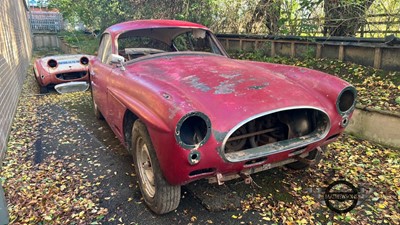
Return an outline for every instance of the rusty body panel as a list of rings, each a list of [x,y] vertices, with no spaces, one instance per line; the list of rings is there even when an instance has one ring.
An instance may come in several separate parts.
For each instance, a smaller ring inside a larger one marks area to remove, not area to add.
[[[289,163],[295,161],[295,156],[304,155],[320,146],[330,143],[344,130],[346,125],[344,118],[350,119],[355,102],[350,102],[348,106],[338,102],[344,89],[350,88],[350,100],[356,96],[354,88],[343,80],[321,72],[298,67],[230,59],[218,43],[214,43],[214,52],[190,51],[173,51],[147,55],[120,63],[107,62],[107,57],[100,55],[92,60],[90,64],[91,83],[95,103],[121,142],[127,145],[128,141],[125,129],[124,118],[128,111],[146,124],[153,145],[163,174],[169,183],[175,185],[182,185],[198,179],[214,177],[220,174],[239,174],[243,171],[260,171],[251,168],[267,168],[280,162]],[[105,31],[100,48],[107,45],[107,39],[111,39],[110,54],[119,54],[118,37],[123,36],[128,32],[151,28],[152,30],[172,28],[209,30],[203,26],[181,21],[156,21],[133,21],[114,26]],[[193,126],[201,130],[190,133]],[[163,37],[159,39],[167,40],[175,38]],[[338,108],[347,110],[338,112]]]
[[[45,57],[35,60],[33,68],[35,77],[38,82],[40,86],[44,87],[52,84],[52,85],[70,82],[73,81],[89,81],[88,70],[89,61],[93,56],[79,54],[75,55],[65,55],[49,56]]]

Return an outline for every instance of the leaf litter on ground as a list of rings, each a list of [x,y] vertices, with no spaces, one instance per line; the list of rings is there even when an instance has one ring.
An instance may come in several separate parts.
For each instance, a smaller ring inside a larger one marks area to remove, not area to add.
[[[94,188],[96,184],[90,182],[84,173],[75,166],[75,160],[67,157],[61,158],[51,154],[43,158],[40,162],[36,162],[35,149],[39,135],[47,130],[39,124],[48,119],[41,109],[48,104],[64,101],[77,101],[80,94],[42,96],[38,95],[38,87],[29,69],[28,76],[25,81],[18,105],[16,115],[14,119],[8,143],[7,150],[0,175],[5,192],[10,216],[10,224],[86,224],[97,223],[106,215],[108,210],[99,206],[98,191]],[[64,143],[77,141],[65,135],[60,137],[60,142]],[[76,120],[73,116],[67,120]],[[60,124],[56,123],[52,125],[56,127]]]

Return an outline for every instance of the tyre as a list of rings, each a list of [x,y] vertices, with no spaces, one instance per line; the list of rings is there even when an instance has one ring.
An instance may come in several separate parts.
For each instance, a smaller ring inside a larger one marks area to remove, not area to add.
[[[93,91],[91,89],[92,104],[94,112],[95,117],[100,120],[103,120],[104,118],[97,105],[94,100],[93,93]]]
[[[165,214],[177,208],[180,202],[181,188],[179,185],[170,185],[165,179],[162,172],[153,146],[146,127],[140,120],[135,120],[132,130],[132,138],[131,140],[133,153],[133,157],[135,169],[139,182],[140,189],[145,202],[150,209],[157,214]]]
[[[32,71],[33,69],[33,75],[35,78],[39,86],[39,93],[41,94],[45,94],[49,92],[48,87],[46,86],[41,86],[41,85],[39,81],[37,75],[36,77],[36,73],[33,67]]]
[[[40,86],[40,94],[45,94],[49,92],[48,87],[46,86]]]
[[[310,164],[304,163],[305,162],[295,161],[297,162],[290,163],[284,166],[293,170],[302,170],[306,169],[310,167]],[[306,157],[305,158],[309,160],[315,160],[316,163],[314,165],[318,164],[322,156],[319,154],[317,149],[313,149],[315,150],[310,151],[308,156]],[[322,151],[325,152],[327,147],[325,146],[321,146]]]

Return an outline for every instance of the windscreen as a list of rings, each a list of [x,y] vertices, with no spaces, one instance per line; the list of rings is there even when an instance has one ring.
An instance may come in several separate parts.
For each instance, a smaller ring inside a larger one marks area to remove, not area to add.
[[[118,53],[128,61],[145,56],[168,52],[184,52],[188,51],[195,52],[206,52],[221,55],[223,55],[223,51],[221,50],[216,42],[214,37],[211,32],[202,29],[184,28],[154,28],[150,29],[145,29],[129,31],[121,35],[118,39]]]

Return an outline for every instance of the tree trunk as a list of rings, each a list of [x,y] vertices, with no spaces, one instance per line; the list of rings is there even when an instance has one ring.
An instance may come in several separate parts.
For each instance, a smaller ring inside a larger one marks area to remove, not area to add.
[[[335,0],[324,0],[325,23],[324,26],[324,35],[335,36],[355,36],[358,30],[362,27],[366,20],[365,16],[368,9],[372,4],[374,0],[353,0],[349,1]]]
[[[250,34],[252,30],[254,25],[258,22],[259,22],[263,21],[266,26],[268,29],[270,34],[274,35],[278,33],[279,29],[279,26],[278,22],[280,18],[281,0],[260,0],[255,9],[253,15],[251,19],[247,24],[246,27],[246,32]]]

